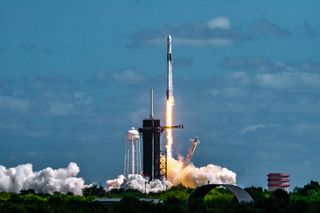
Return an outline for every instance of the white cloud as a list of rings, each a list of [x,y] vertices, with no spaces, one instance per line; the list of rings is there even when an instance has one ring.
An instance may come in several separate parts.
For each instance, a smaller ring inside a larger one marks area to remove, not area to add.
[[[226,29],[230,29],[231,25],[229,20],[228,17],[222,16],[217,18],[216,18],[207,22],[209,28],[212,29],[217,28]]]
[[[251,26],[251,30],[254,35],[260,37],[287,37],[291,35],[291,32],[287,29],[280,26],[268,20],[263,18],[263,19],[258,20]]]
[[[20,112],[24,112],[28,110],[29,106],[29,101],[25,99],[20,99],[15,97],[9,96],[4,96],[0,95],[0,109],[5,110]]]
[[[129,47],[150,46],[163,46],[166,41],[166,36],[169,34],[173,36],[173,41],[175,45],[198,47],[203,47],[207,46],[216,47],[223,47],[230,46],[239,41],[245,38],[242,33],[237,32],[231,29],[230,21],[227,17],[221,16],[206,22],[194,23],[183,23],[166,26],[158,29],[151,29],[143,30],[139,32],[132,36],[133,42]]]
[[[275,124],[271,123],[269,124],[258,124],[248,125],[242,128],[240,132],[241,134],[245,134],[250,132],[254,132],[260,129],[271,127],[280,127],[280,125],[279,124]]]
[[[245,134],[250,132],[254,132],[258,130],[258,129],[265,128],[266,126],[266,124],[256,124],[254,125],[249,125],[243,128],[240,132],[241,134]]]
[[[109,78],[109,73],[105,71],[101,70],[100,70],[96,72],[95,75],[95,79],[101,81],[105,80]]]
[[[295,72],[314,73],[318,73],[320,69],[320,63],[308,60],[292,63],[294,62],[276,61],[271,61],[270,59],[261,57],[244,57],[238,56],[240,57],[227,57],[222,60],[220,65],[225,68],[242,71],[244,70],[246,71],[262,73],[278,73],[287,72],[291,73]]]
[[[74,109],[74,105],[72,103],[60,102],[53,102],[55,103],[50,103],[49,108],[49,113],[56,116],[64,116],[69,114],[72,113],[73,109]]]
[[[226,76],[228,80],[230,80],[236,82],[237,84],[244,85],[249,85],[251,83],[251,79],[249,75],[247,75],[249,74],[243,71],[236,71],[231,73]]]
[[[198,46],[212,46],[217,47],[230,46],[234,44],[234,42],[232,39],[226,38],[219,38],[203,39],[179,38],[179,37],[174,40],[175,44],[179,45]]]
[[[320,84],[320,74],[316,73],[307,73],[291,72],[293,73],[287,72],[283,72],[281,73],[269,73],[259,74],[255,76],[255,81],[259,87],[260,86],[270,88],[280,89],[285,88],[297,88],[301,89],[306,88],[319,88]]]
[[[293,130],[294,131],[299,134],[309,134],[313,132],[319,132],[320,128],[320,124],[316,123],[297,123],[299,124],[295,124],[292,126]]]
[[[230,38],[186,38],[177,36],[176,38],[175,36],[173,41],[175,45],[188,46],[192,46],[197,47],[206,46],[221,47],[230,46],[234,44],[234,40]],[[164,39],[162,38],[154,38],[150,40],[150,42],[152,45],[159,46],[164,44]]]
[[[236,87],[225,87],[227,88],[217,89],[213,89],[207,90],[207,93],[211,95],[213,97],[217,97],[222,96],[220,97],[234,98],[238,98],[247,97],[248,95],[248,91],[244,89]]]
[[[129,84],[139,84],[145,81],[145,77],[142,75],[138,73],[131,69],[128,69],[122,72],[117,72],[113,74],[113,76],[116,81],[123,82]]]
[[[74,95],[75,101],[76,99],[76,104],[80,105],[81,106],[87,107],[93,104],[94,103],[94,99],[91,96],[84,92],[75,92]]]
[[[128,47],[133,48],[139,47],[162,46],[165,44],[167,35],[169,34],[173,36],[173,42],[178,45],[197,47],[204,47],[208,46],[213,47],[225,47],[244,42],[248,42],[271,37],[288,37],[291,35],[290,31],[277,25],[265,19],[260,19],[250,26],[249,29],[239,30],[239,28],[233,28],[228,17],[221,16],[211,20],[203,22],[179,23],[173,24],[155,29],[146,29],[139,31],[131,36],[132,42]]]

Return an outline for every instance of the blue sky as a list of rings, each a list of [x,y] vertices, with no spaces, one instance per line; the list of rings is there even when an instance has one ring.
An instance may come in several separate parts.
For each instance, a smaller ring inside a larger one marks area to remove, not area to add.
[[[212,163],[224,166],[236,172],[238,184],[244,186],[258,185],[266,188],[266,173],[279,171],[291,174],[292,186],[303,185],[312,179],[319,180],[319,171],[318,167],[320,146],[318,142],[320,134],[320,67],[319,40],[320,26],[319,1],[270,0],[224,1],[149,1],[143,0],[127,1],[13,1],[0,0],[0,164],[9,167],[28,162],[38,169],[45,167],[64,167],[71,161],[77,162],[86,181],[103,182],[122,173],[125,132],[132,126],[139,127],[142,119],[148,116],[148,92],[151,87],[155,89],[156,103],[156,115],[160,118],[164,117],[166,67],[166,34],[173,35],[173,65],[176,123],[185,123],[185,129],[175,132],[175,154],[185,154],[191,137],[199,136],[201,141],[193,160],[195,165],[200,166]]]

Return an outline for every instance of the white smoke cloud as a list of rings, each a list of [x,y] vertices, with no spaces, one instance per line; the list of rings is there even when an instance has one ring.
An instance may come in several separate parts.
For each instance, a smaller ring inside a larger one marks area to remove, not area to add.
[[[123,175],[119,175],[116,179],[108,180],[106,182],[105,190],[108,191],[110,191],[114,189],[120,189],[125,180],[125,176]]]
[[[183,168],[183,159],[181,158],[177,160],[173,158],[168,158],[168,167],[167,180],[164,179],[160,180],[158,179],[150,181],[141,175],[136,174],[128,175],[128,177],[121,175],[115,179],[106,181],[105,191],[110,191],[113,189],[122,189],[126,190],[130,189],[137,190],[143,193],[156,193],[167,190],[170,186],[181,184],[187,187],[194,188],[209,183],[215,183],[236,184],[236,174],[233,172],[225,168],[211,164],[198,168],[191,164],[190,164]],[[39,171],[33,171],[33,167],[32,164],[24,164],[11,168],[0,166],[0,192],[19,192],[22,190],[34,189],[36,193],[47,193],[51,194],[55,192],[60,192],[64,193],[71,192],[77,195],[81,195],[83,187],[90,187],[90,185],[85,185],[83,178],[76,176],[79,174],[80,170],[77,164],[73,162],[70,162],[67,168],[53,169],[48,167]]]
[[[168,163],[167,180],[159,180],[157,179],[149,182],[149,180],[138,174],[130,175],[129,174],[127,178],[121,174],[115,179],[106,181],[105,191],[110,191],[114,189],[125,189],[123,190],[132,189],[137,190],[143,193],[155,193],[167,190],[169,188],[172,186],[181,184],[189,188],[193,188],[210,183],[213,184],[236,184],[236,174],[226,168],[211,164],[209,164],[206,166],[198,168],[191,164],[183,168],[183,159],[181,158],[177,160],[173,158],[168,158]]]
[[[194,188],[208,183],[217,183],[236,184],[236,174],[233,172],[225,168],[211,164],[198,168],[191,164],[183,168],[183,162],[182,158],[178,160],[169,157],[168,162],[168,172],[167,176],[168,180],[163,179],[161,180],[158,179],[150,181],[141,175],[135,174],[126,176],[120,175],[115,179],[106,181],[105,191],[110,191],[113,189],[122,189],[126,190],[130,189],[137,190],[143,193],[155,193],[167,190],[170,186],[181,184],[187,187]],[[0,166],[0,191],[9,192],[17,192],[24,190],[33,189],[37,193],[47,193],[51,194],[55,192],[60,192],[64,193],[71,192],[77,195],[81,195],[83,187],[90,187],[90,185],[85,185],[83,178],[76,176],[79,174],[80,170],[76,163],[70,162],[67,168],[53,169],[48,167],[39,171],[33,171],[33,167],[32,164],[24,164],[11,168]]]
[[[71,192],[78,195],[82,195],[82,190],[85,186],[83,178],[76,177],[80,170],[77,164],[73,162],[70,162],[67,168],[53,169],[49,167],[39,171],[34,172],[32,164],[27,164],[19,165],[16,167],[6,169],[4,166],[0,166],[0,191],[11,192],[18,192],[24,189],[34,189],[38,193],[49,193],[60,192],[64,193]]]
[[[171,187],[171,183],[169,181],[156,179],[152,181],[150,181],[146,178],[141,175],[137,174],[132,174],[134,175],[128,175],[128,177],[122,176],[124,175],[119,175],[118,178],[111,180],[106,181],[106,185],[105,189],[106,191],[110,191],[114,189],[121,189],[119,188],[126,190],[130,189],[137,190],[143,193],[155,193],[159,192],[164,191]]]
[[[172,185],[176,185],[181,184],[187,187],[193,188],[210,183],[213,184],[236,184],[236,174],[226,168],[223,168],[217,165],[209,164],[206,166],[198,168],[191,164],[183,168],[183,161],[181,157],[179,160],[172,158],[168,158],[168,171],[167,177],[169,182],[170,181]]]

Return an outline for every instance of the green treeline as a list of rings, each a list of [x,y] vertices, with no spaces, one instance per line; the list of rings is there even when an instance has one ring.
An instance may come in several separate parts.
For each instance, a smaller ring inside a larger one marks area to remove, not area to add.
[[[48,213],[53,212],[126,212],[130,213],[139,212],[139,213],[148,212],[157,213],[172,212],[176,213],[183,212],[261,212],[270,212],[274,213],[279,212],[320,212],[320,187],[319,182],[312,181],[303,187],[297,187],[290,193],[280,190],[273,192],[269,192],[260,187],[249,187],[244,189],[254,198],[255,203],[239,204],[233,194],[223,188],[217,188],[212,190],[206,195],[204,199],[193,200],[189,206],[185,205],[187,198],[193,190],[182,186],[173,187],[167,191],[155,194],[143,194],[137,191],[129,190],[130,191],[114,190],[110,192],[104,192],[102,187],[94,185],[92,187],[84,189],[83,196],[79,196],[68,194],[54,193],[53,195],[45,194],[37,194],[32,190],[24,190],[19,193],[12,193],[0,192],[0,213],[5,212],[44,212]],[[107,205],[92,201],[98,197],[120,197],[123,199],[118,203]],[[157,204],[139,201],[138,198],[158,198],[164,202]]]

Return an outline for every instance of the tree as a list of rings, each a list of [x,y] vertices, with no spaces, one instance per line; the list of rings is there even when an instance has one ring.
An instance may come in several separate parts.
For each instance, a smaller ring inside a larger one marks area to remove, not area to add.
[[[303,187],[302,188],[296,187],[293,192],[297,194],[299,194],[305,196],[309,194],[314,192],[318,192],[320,191],[320,187],[319,182],[315,181],[310,181],[310,183],[309,183]]]
[[[83,195],[85,196],[89,196],[93,195],[94,196],[101,197],[105,195],[105,192],[102,186],[100,186],[102,185],[98,186],[95,184],[93,184],[93,185],[89,187],[85,187],[83,190]]]

